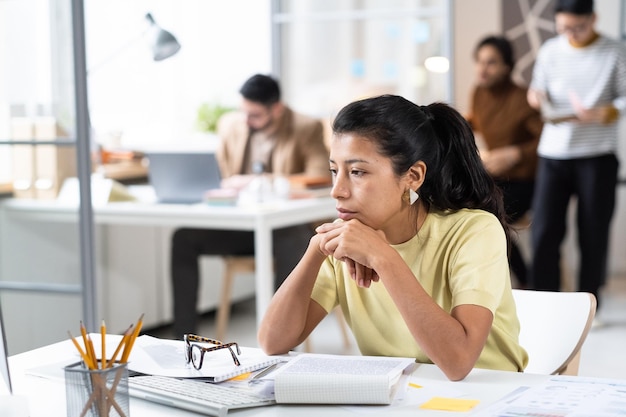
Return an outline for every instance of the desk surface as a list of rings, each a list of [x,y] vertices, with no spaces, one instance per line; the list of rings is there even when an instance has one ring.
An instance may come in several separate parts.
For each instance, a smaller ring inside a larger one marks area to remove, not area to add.
[[[9,359],[15,394],[27,397],[30,410],[30,417],[65,417],[65,389],[62,381],[37,377],[26,374],[26,369],[58,363],[73,357],[77,354],[70,341],[65,341],[10,357]],[[452,390],[467,394],[467,398],[481,400],[475,411],[482,410],[505,395],[522,386],[535,386],[547,380],[549,376],[474,369],[465,380],[458,382],[450,382],[435,365],[419,365],[413,375],[422,386],[445,392]],[[232,412],[234,417],[263,416],[280,416],[291,417],[317,415],[334,417],[355,415],[355,409],[338,406],[319,406],[277,405]],[[167,416],[193,416],[197,414],[154,404],[135,398],[130,399],[130,414],[134,417],[148,416],[152,417]],[[369,406],[363,410],[363,414],[382,413],[386,416],[439,416],[466,415],[466,413],[453,413],[441,411],[424,410],[414,406],[400,408],[392,407]]]
[[[242,230],[254,230],[260,220],[273,229],[324,219],[336,217],[335,202],[331,197],[277,201],[247,206],[213,206],[206,204],[160,204],[136,202],[119,202],[93,207],[94,219],[95,224],[114,224],[157,225],[179,227],[200,227]],[[61,204],[54,201],[21,199],[7,199],[0,202],[3,210],[16,217],[27,217],[44,221],[75,222],[78,218],[77,206],[73,204]]]

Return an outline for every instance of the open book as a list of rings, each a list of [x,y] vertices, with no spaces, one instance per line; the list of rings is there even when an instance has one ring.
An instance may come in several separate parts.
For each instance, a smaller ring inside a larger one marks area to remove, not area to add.
[[[395,394],[395,389],[403,371],[415,363],[415,358],[398,358],[363,356],[354,356],[311,354],[304,353],[296,356],[283,366],[273,373],[275,397],[277,403],[308,403],[331,404],[390,404]]]

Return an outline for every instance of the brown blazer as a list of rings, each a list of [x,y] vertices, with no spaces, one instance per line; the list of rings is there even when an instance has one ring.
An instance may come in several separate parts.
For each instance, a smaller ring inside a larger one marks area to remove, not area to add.
[[[271,159],[272,173],[282,175],[303,174],[318,177],[330,177],[329,166],[329,153],[324,142],[323,127],[320,121],[297,113],[286,107],[276,133],[276,144]],[[240,112],[232,112],[222,116],[218,124],[218,134],[220,141],[216,155],[223,178],[241,174],[245,171],[243,166],[249,138],[249,131],[244,114]]]

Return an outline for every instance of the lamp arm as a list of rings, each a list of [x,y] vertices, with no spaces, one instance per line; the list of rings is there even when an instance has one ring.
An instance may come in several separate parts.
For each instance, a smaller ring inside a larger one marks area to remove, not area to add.
[[[113,52],[107,57],[96,64],[91,66],[87,69],[87,75],[90,76],[99,69],[107,64],[112,61],[123,52],[128,49],[137,42],[143,38],[150,29],[148,26],[148,28],[139,33],[135,38],[129,40],[125,43],[119,48]]]

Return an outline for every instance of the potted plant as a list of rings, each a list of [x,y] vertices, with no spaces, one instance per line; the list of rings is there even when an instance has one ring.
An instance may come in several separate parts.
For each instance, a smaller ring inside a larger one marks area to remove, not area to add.
[[[234,110],[233,108],[219,104],[203,103],[198,108],[196,121],[197,129],[203,132],[215,133],[217,129],[217,124],[219,119],[223,114]]]

